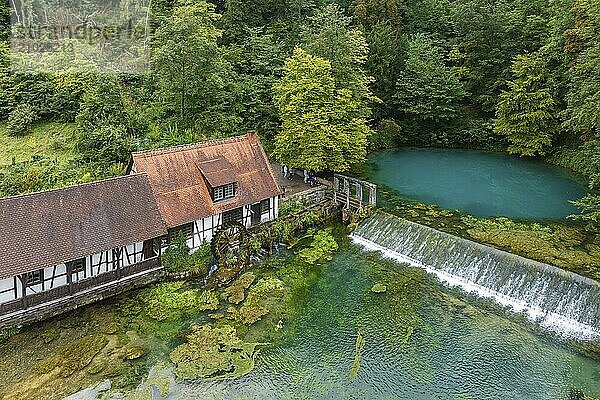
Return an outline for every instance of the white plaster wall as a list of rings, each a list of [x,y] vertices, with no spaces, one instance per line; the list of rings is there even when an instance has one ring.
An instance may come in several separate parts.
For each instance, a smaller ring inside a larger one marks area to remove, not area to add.
[[[44,269],[44,286],[45,290],[54,288],[68,284],[67,283],[66,268],[65,264],[57,264],[56,269],[53,267],[48,267]],[[64,276],[59,276],[52,279],[53,273],[56,275],[62,275]]]
[[[0,281],[0,291],[8,290],[11,289],[11,291],[9,292],[0,294],[0,303],[4,303],[10,301],[14,299],[14,279],[13,277],[1,280]]]

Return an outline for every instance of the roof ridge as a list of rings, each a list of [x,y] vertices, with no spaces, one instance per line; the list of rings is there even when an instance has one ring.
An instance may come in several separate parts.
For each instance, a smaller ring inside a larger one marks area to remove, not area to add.
[[[142,156],[147,155],[156,155],[179,151],[183,150],[199,148],[223,144],[239,141],[249,138],[257,134],[255,131],[250,131],[246,133],[246,134],[217,139],[211,139],[199,142],[187,144],[173,146],[156,149],[151,149],[132,152],[132,157],[138,155]]]
[[[107,182],[121,180],[130,179],[134,177],[142,176],[146,176],[146,180],[149,184],[149,178],[147,172],[143,171],[138,173],[122,175],[114,177],[105,178],[100,180],[90,182],[74,184],[66,186],[42,190],[34,192],[22,193],[12,196],[0,198],[0,202],[18,198],[40,195],[48,193],[65,191],[72,190],[76,188],[96,186]]]

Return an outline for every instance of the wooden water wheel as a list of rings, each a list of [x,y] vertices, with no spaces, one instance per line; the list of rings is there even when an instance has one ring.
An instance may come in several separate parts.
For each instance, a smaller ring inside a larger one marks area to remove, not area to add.
[[[249,264],[251,252],[250,235],[245,226],[238,222],[227,222],[214,235],[211,243],[214,256],[217,261],[219,267],[215,277],[221,284],[229,281],[235,277],[243,268]]]

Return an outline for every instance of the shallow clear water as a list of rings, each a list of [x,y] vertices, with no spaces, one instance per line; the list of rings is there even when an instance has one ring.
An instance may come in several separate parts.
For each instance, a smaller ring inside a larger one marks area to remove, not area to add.
[[[394,151],[375,154],[370,159],[369,179],[376,183],[385,185],[407,198],[438,205],[444,208],[458,209],[480,217],[499,216],[521,219],[560,219],[578,211],[569,201],[583,197],[586,192],[586,187],[563,170],[539,161],[515,157],[506,154],[468,150],[407,148]]]
[[[460,299],[461,293],[450,292],[418,268],[411,268],[383,259],[377,253],[366,254],[349,244],[324,269],[312,291],[289,340],[278,347],[263,350],[258,356],[256,369],[250,374],[234,381],[190,383],[178,386],[172,398],[235,399],[495,399],[533,400],[565,399],[572,388],[582,389],[592,396],[600,396],[600,360],[589,358],[571,349],[556,339],[533,331],[526,323],[506,318],[490,304],[470,305],[479,301],[472,299]],[[355,341],[359,330],[366,340],[356,380],[350,380],[350,370],[355,354]],[[369,291],[375,282],[386,283],[387,293],[375,294]]]

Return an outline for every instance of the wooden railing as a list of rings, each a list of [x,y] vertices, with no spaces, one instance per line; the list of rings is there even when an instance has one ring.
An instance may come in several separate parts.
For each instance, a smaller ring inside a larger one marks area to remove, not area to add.
[[[0,304],[0,316],[31,307],[46,303],[73,295],[83,291],[92,289],[109,282],[115,282],[121,279],[140,273],[158,268],[160,265],[160,258],[158,256],[118,269],[113,270],[76,282],[71,283],[71,285],[65,285],[37,293],[28,295],[23,298]]]
[[[377,185],[366,181],[339,174],[334,174],[333,183],[333,199],[334,203],[342,205],[347,209],[353,209],[355,210],[367,205],[375,206],[377,201]]]

